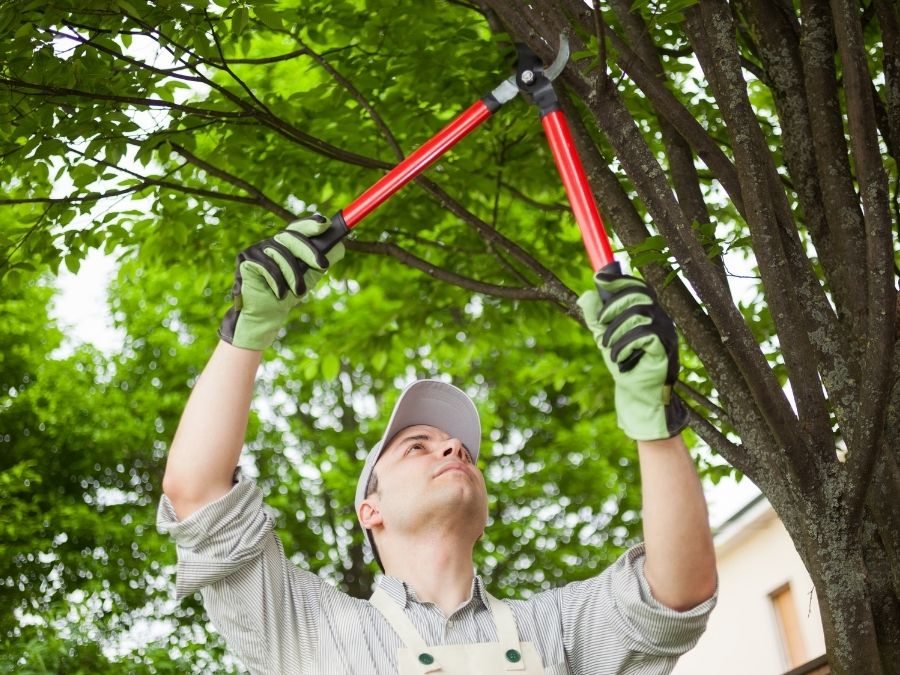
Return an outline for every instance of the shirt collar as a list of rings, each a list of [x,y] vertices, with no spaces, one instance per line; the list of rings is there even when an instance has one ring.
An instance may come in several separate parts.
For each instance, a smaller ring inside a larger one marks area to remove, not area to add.
[[[408,583],[397,577],[383,575],[378,580],[377,584],[379,588],[385,591],[393,602],[404,609],[411,603],[423,604],[412,587]],[[489,607],[487,592],[483,581],[479,575],[475,574],[473,578],[472,586],[469,597],[462,603],[460,607],[466,606],[476,600],[485,608]]]

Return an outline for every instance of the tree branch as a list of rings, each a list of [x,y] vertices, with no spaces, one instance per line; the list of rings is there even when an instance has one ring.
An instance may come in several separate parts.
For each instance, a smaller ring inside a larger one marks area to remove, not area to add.
[[[732,442],[702,416],[688,406],[688,423],[691,429],[708,445],[721,456],[727,460],[729,464],[736,468],[746,475],[752,476],[755,468],[751,462],[746,461],[747,457],[745,448]]]
[[[200,77],[177,74],[177,71],[170,69],[161,69],[145,62],[128,56],[118,51],[109,48],[95,42],[93,37],[85,38],[75,32],[74,35],[53,30],[46,29],[52,36],[68,39],[106,54],[118,60],[137,66],[138,68],[183,81],[198,83],[205,83],[205,79]],[[78,26],[66,20],[65,25],[75,31]]]
[[[46,208],[35,222],[29,229],[7,253],[4,259],[0,264],[0,269],[9,266],[13,256],[35,232],[39,229],[41,224],[45,219],[52,207],[52,204]]]
[[[249,116],[291,141],[323,156],[350,164],[369,168],[390,169],[391,165],[340,148],[304,132],[272,113],[250,93],[256,103],[247,102],[220,84],[205,76],[196,66],[201,63],[228,72],[238,83],[243,84],[227,66],[201,57],[163,33],[159,30],[132,17],[132,19],[156,35],[160,44],[171,54],[174,59],[190,67],[206,84],[220,93],[230,101],[244,110],[244,116]],[[170,45],[174,46],[197,60],[197,64],[190,64],[177,54]]]
[[[498,167],[495,183],[494,194],[491,217],[491,227],[496,230],[498,225],[499,208],[501,192],[500,188],[502,184],[503,168],[505,163],[507,146],[505,135],[502,140],[497,163]],[[525,274],[509,261],[506,258],[501,251],[489,243],[488,246],[490,251],[503,267],[522,283],[529,284],[530,281]]]
[[[485,253],[482,249],[477,250],[470,248],[466,248],[459,246],[452,246],[440,241],[425,238],[405,231],[389,228],[385,228],[382,232],[393,236],[399,239],[405,239],[413,243],[449,252],[460,254],[464,256],[472,256]]]
[[[517,244],[503,235],[451,197],[433,181],[421,175],[414,181],[429,194],[442,206],[468,224],[486,241],[497,245],[537,275],[542,282],[542,286],[565,310],[567,314],[581,321],[581,313],[576,304],[577,295],[570,289],[550,270],[541,264]]]
[[[174,110],[185,112],[202,117],[208,117],[222,119],[236,119],[253,117],[253,114],[245,111],[239,112],[233,112],[202,108],[159,99],[107,94],[29,82],[22,80],[0,77],[0,83],[9,86],[12,90],[27,96],[42,96],[72,98],[82,98],[90,100],[113,101],[133,106]]]
[[[792,468],[805,487],[812,488],[820,478],[817,464],[811,462],[810,448],[816,448],[816,458],[825,459],[824,450],[830,443],[830,421],[816,366],[808,357],[814,352],[804,325],[810,325],[809,308],[800,306],[795,296],[799,276],[795,277],[785,249],[783,223],[779,221],[778,210],[787,206],[786,196],[780,187],[774,192],[777,176],[764,136],[748,100],[746,84],[742,76],[731,13],[720,0],[703,0],[686,11],[686,29],[710,83],[732,141],[736,165],[747,207],[747,220],[786,365],[789,370],[799,415],[800,427],[782,394],[778,397],[780,414],[771,421],[781,437],[790,440]]]
[[[805,224],[816,247],[826,277],[838,305],[847,308],[849,300],[843,282],[849,273],[844,260],[838,257],[829,229],[816,167],[814,142],[803,78],[803,66],[800,55],[799,28],[794,14],[775,10],[769,0],[740,0],[736,5],[750,25],[744,40],[756,37],[755,52],[771,75],[769,81],[782,129],[781,134],[784,160],[793,179],[793,188],[801,205]],[[797,294],[806,312],[791,317],[791,322],[804,317],[808,336],[810,343],[818,359],[821,378],[840,422],[849,429],[856,416],[857,387],[853,378],[846,378],[846,372],[855,372],[849,338],[856,329],[850,322],[857,320],[845,314],[846,323],[839,322],[808,262],[808,256],[797,235],[791,211],[780,188],[772,188],[779,193],[772,201],[777,205],[776,217],[781,224],[782,240]],[[819,445],[827,446],[833,443],[826,424],[821,436],[814,441]],[[821,419],[809,423],[823,423]]]
[[[691,146],[726,191],[739,213],[744,214],[743,196],[737,174],[732,163],[694,116],[664,85],[643,63],[627,43],[619,37],[615,31],[608,30],[607,34],[613,46],[623,56],[619,62],[622,68],[654,105],[655,110],[661,119],[666,119]]]
[[[538,201],[530,197],[514,186],[504,181],[499,181],[499,187],[505,189],[518,199],[529,206],[546,212],[555,213],[569,213],[570,209],[567,205],[561,204],[546,204]]]
[[[351,96],[365,109],[393,151],[397,161],[404,159],[404,154],[393,133],[371,103],[350,81],[334,68],[320,55],[306,45],[298,35],[293,37],[319,65],[339,84],[346,89]]]
[[[677,380],[674,386],[676,392],[682,396],[686,396],[712,413],[721,420],[734,428],[734,423],[730,420],[727,412],[701,393],[682,380]]]
[[[236,176],[216,167],[201,159],[183,147],[175,143],[169,142],[173,151],[183,157],[189,162],[207,173],[244,190],[255,198],[257,203],[287,222],[294,220],[298,217],[293,212],[277,203],[262,192],[259,188]]]
[[[118,190],[112,190],[102,193],[88,193],[79,197],[77,192],[68,196],[56,198],[46,197],[14,198],[4,198],[0,199],[0,205],[39,204],[48,204],[52,205],[61,204],[78,204],[94,202],[131,193],[139,192],[152,185],[148,182],[143,184],[130,187]]]
[[[883,50],[883,67],[885,78],[884,88],[886,96],[882,134],[886,141],[890,153],[896,162],[900,163],[900,18],[897,13],[896,4],[890,0],[873,0],[881,31]]]
[[[484,283],[455,273],[436,266],[418,257],[393,243],[378,242],[355,239],[347,239],[344,244],[350,250],[393,257],[405,265],[421,271],[441,281],[476,293],[509,299],[524,300],[546,300],[556,302],[556,297],[537,288],[514,288]]]
[[[881,441],[891,380],[891,370],[884,365],[891,362],[894,338],[895,311],[895,291],[893,273],[893,248],[887,180],[881,159],[868,71],[866,51],[857,5],[846,0],[835,0],[832,4],[838,48],[843,66],[851,146],[863,206],[867,248],[868,316],[857,424],[848,438],[848,466],[854,479],[850,487],[848,513],[849,523],[857,523],[862,514],[866,494]]]
[[[836,48],[832,18],[828,4],[814,0],[801,0],[801,22],[800,51],[803,63],[804,82],[809,104],[810,125],[817,170],[817,183],[820,187],[827,226],[830,236],[827,241],[840,263],[840,271],[835,280],[842,290],[834,289],[840,317],[855,325],[868,314],[865,277],[857,272],[864,268],[866,258],[863,218],[850,167],[848,146],[846,142],[834,62]],[[854,351],[854,360],[861,356],[861,350],[858,346]],[[858,370],[853,377],[858,381]]]
[[[690,146],[665,117],[657,114],[659,124],[669,163],[669,168],[678,201],[685,216],[691,223],[706,224],[710,223],[710,217],[700,185],[699,177]],[[655,46],[650,36],[650,32],[638,12],[633,11],[631,3],[626,0],[612,0],[610,4],[634,47],[634,53],[651,73],[654,81],[665,84],[667,78]],[[722,275],[722,281],[726,284],[724,260],[720,254],[712,257]]]
[[[267,116],[273,116],[271,111],[255,94],[252,90],[230,67],[228,62],[225,58],[220,41],[216,32],[215,27],[209,17],[208,11],[204,10],[204,15],[206,18],[215,45],[221,61],[220,69],[227,73],[231,79],[239,85],[249,97],[256,108],[263,111]],[[224,89],[223,93],[231,94]]]

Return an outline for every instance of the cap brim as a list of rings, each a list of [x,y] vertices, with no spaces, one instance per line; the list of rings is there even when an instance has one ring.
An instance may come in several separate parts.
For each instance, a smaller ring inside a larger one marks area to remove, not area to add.
[[[406,388],[399,398],[382,438],[382,443],[385,448],[401,430],[414,425],[427,425],[435,427],[459,439],[469,452],[473,459],[477,459],[480,446],[480,421],[478,413],[472,401],[463,391],[452,385],[434,380],[422,380],[414,383]]]

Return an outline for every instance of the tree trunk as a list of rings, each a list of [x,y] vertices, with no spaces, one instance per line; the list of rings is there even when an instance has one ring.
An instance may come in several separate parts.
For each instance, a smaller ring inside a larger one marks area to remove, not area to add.
[[[873,609],[873,587],[878,586],[878,580],[871,578],[871,570],[867,569],[859,532],[852,533],[826,517],[800,534],[808,546],[805,557],[810,574],[817,591],[828,655],[833,672],[837,675],[885,675],[896,672],[885,668],[879,653],[880,647]],[[900,637],[895,634],[894,642]]]
[[[900,511],[897,507],[900,502],[900,386],[895,386],[891,396],[882,444],[860,524],[847,523],[839,494],[830,503],[798,505],[791,503],[786,491],[774,485],[769,493],[809,572],[817,592],[829,661],[835,675],[900,675]],[[896,343],[893,362],[894,383],[900,378],[900,343]],[[835,478],[826,482],[834,486],[839,480]]]

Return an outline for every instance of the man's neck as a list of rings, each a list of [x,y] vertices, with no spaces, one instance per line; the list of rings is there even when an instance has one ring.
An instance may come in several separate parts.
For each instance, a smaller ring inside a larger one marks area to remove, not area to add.
[[[389,549],[398,553],[388,559],[382,558],[387,575],[401,579],[414,589],[419,601],[435,603],[447,618],[471,596],[474,575],[472,557],[473,544],[470,540],[465,542],[437,535],[429,538],[418,538],[412,541],[392,542]]]

